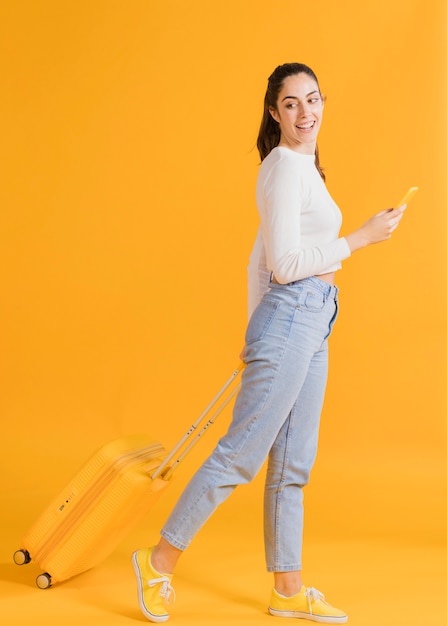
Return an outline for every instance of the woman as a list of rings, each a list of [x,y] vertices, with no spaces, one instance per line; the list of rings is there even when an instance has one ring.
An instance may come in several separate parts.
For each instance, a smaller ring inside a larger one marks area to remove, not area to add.
[[[139,605],[150,621],[166,621],[169,616],[165,607],[172,589],[171,580],[178,559],[205,521],[237,485],[251,481],[268,457],[265,491],[264,529],[267,570],[274,574],[274,584],[269,609],[270,614],[286,617],[302,617],[324,623],[345,623],[347,614],[327,603],[319,590],[304,587],[301,575],[301,557],[303,518],[302,488],[307,484],[316,453],[320,418],[327,377],[327,341],[337,314],[338,290],[334,283],[341,262],[362,247],[389,239],[402,217],[404,207],[380,212],[354,232],[340,239],[341,214],[325,186],[316,143],[322,120],[324,101],[314,72],[306,65],[293,63],[278,66],[269,78],[258,142],[262,162],[257,183],[257,203],[260,215],[260,228],[250,260],[249,275],[249,298],[250,318],[243,355],[246,365],[229,430],[187,486],[165,525],[158,546],[136,551],[132,558],[138,584]]]

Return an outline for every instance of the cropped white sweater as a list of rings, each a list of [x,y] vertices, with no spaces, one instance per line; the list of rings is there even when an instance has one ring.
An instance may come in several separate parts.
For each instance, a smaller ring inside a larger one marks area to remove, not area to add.
[[[341,261],[350,256],[351,251],[345,238],[338,238],[342,219],[340,210],[331,197],[315,165],[315,155],[305,155],[283,147],[275,147],[263,161],[259,171],[256,190],[256,200],[260,218],[260,226],[250,258],[248,270],[249,317],[269,287],[269,279],[272,272],[277,282],[284,284],[312,276],[332,272],[341,268]]]

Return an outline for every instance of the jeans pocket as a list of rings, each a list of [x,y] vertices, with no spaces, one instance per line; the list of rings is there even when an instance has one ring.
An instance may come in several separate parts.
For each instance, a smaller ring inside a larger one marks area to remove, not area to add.
[[[253,313],[248,325],[245,337],[246,346],[262,339],[266,334],[275,316],[279,306],[279,302],[265,298],[264,298]]]
[[[324,294],[318,290],[314,290],[310,289],[305,294],[304,303],[301,307],[307,310],[316,312],[321,311],[324,307],[326,302],[326,298]]]

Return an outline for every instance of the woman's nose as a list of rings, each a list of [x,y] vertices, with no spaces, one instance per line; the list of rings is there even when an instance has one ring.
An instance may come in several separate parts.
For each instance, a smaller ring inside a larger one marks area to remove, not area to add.
[[[311,107],[310,106],[307,102],[299,102],[298,105],[299,114],[303,116],[307,115],[307,114],[310,110]]]

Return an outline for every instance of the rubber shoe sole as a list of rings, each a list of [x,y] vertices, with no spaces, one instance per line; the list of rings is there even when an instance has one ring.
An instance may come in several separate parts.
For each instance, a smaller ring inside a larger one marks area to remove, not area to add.
[[[291,618],[298,618],[305,619],[316,622],[320,623],[341,624],[345,623],[349,620],[347,616],[340,617],[322,616],[317,615],[304,612],[295,611],[277,610],[269,607],[269,613],[274,616],[278,617]]]

